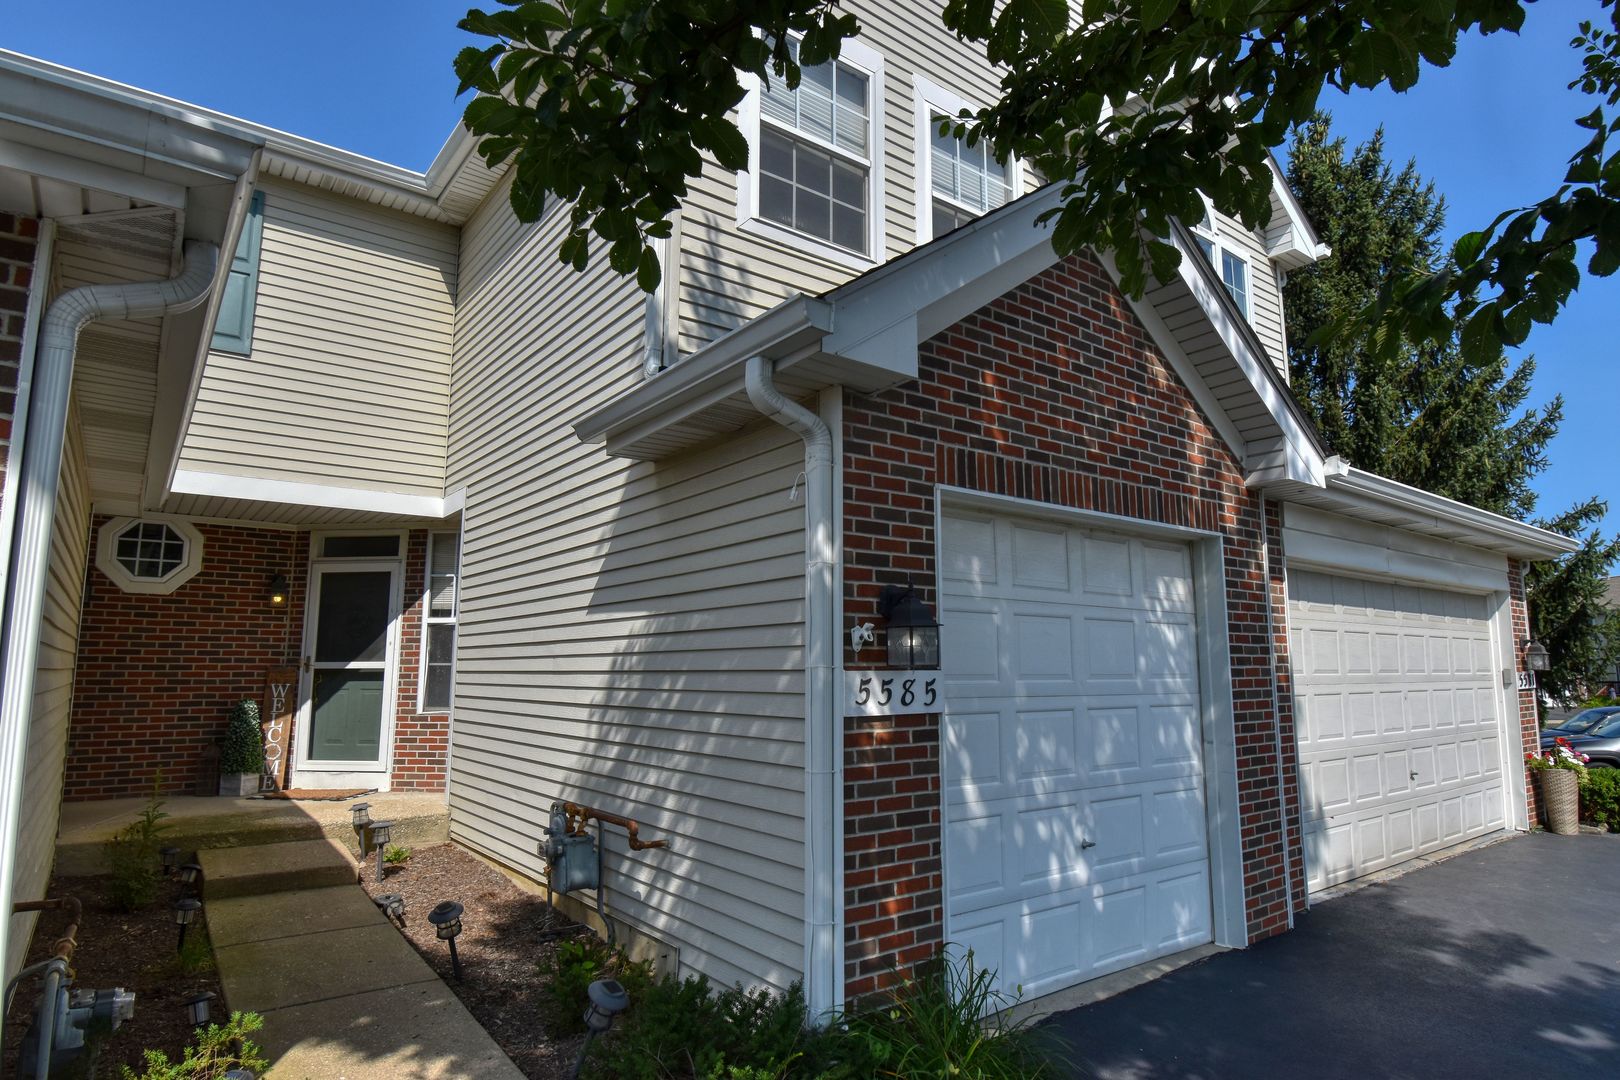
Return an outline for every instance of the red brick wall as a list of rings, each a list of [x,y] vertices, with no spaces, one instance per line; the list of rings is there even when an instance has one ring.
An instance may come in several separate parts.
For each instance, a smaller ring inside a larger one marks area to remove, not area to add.
[[[3,489],[5,470],[9,457],[25,317],[30,291],[39,225],[35,219],[0,212],[0,489]]]
[[[1230,454],[1096,261],[1075,256],[1033,279],[919,347],[919,379],[873,396],[845,396],[845,623],[871,618],[881,586],[908,572],[935,610],[934,486],[944,484],[1219,532],[1225,538],[1227,598],[1241,807],[1240,812],[1250,940],[1286,930],[1288,918],[1281,824],[1261,508]],[[943,927],[938,715],[846,721],[845,757],[846,993],[853,998],[880,988],[894,969],[939,947]]]
[[[391,787],[396,790],[443,790],[448,752],[449,713],[423,714],[417,711],[422,665],[423,625],[428,531],[419,530],[409,533],[404,581],[404,600],[400,631],[401,639]]]
[[[1265,506],[1266,541],[1268,548],[1269,589],[1272,617],[1272,641],[1277,717],[1282,753],[1279,764],[1287,850],[1291,852],[1291,893],[1295,913],[1304,912],[1307,902],[1307,876],[1302,844],[1297,735],[1293,708],[1294,694],[1288,626],[1288,604],[1285,553],[1282,540],[1282,516],[1280,504],[1267,502]]]
[[[1512,626],[1514,662],[1515,671],[1524,671],[1522,643],[1530,638],[1524,563],[1509,558],[1508,565],[1510,610]],[[1540,725],[1535,691],[1519,691],[1517,695],[1523,748],[1526,754],[1538,753]],[[1527,768],[1524,780],[1528,824],[1532,829],[1538,825],[1539,815],[1534,784]]]
[[[196,576],[168,595],[126,594],[95,567],[92,547],[76,675],[64,798],[82,800],[145,794],[159,770],[170,793],[191,792],[199,756],[223,731],[230,705],[243,696],[263,700],[267,669],[301,662],[310,537],[303,531],[197,524],[204,538],[203,566]],[[415,531],[408,538],[395,721],[393,788],[442,790],[449,717],[416,715],[426,531]],[[274,610],[267,602],[268,581],[277,572],[289,577],[289,604]],[[300,735],[295,723],[289,745],[296,746]]]

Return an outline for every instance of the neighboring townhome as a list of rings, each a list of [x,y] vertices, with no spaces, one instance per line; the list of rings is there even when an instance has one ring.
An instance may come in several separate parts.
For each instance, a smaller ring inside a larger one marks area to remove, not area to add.
[[[1323,446],[1288,389],[1280,281],[1325,253],[1278,175],[1270,227],[1257,233],[1214,213],[1174,229],[1182,265],[1138,300],[1120,294],[1107,252],[1057,257],[1038,218],[1059,200],[1025,165],[937,134],[935,119],[993,99],[995,72],[926,11],[858,2],[863,34],[791,90],[754,86],[739,110],[751,166],[704,174],[664,246],[664,286],[649,298],[597,258],[583,275],[557,262],[566,206],[523,226],[462,129],[421,175],[15,55],[0,54],[0,212],[11,214],[12,334],[24,379],[6,484],[8,540],[3,793],[12,896],[37,894],[47,875],[57,801],[187,789],[233,700],[260,695],[273,716],[271,781],[292,787],[445,788],[454,840],[537,882],[548,807],[561,798],[631,817],[668,848],[634,852],[609,832],[605,866],[619,940],[724,983],[805,988],[816,1011],[881,988],[894,972],[952,942],[1032,996],[1210,942],[1239,947],[1288,929],[1321,889],[1464,840],[1536,822],[1521,758],[1537,726],[1524,675],[1524,564],[1573,550],[1567,539],[1358,471]],[[49,349],[53,314],[80,283],[168,278],[189,315],[144,308]],[[232,145],[212,161],[216,216],[190,210],[179,178],[156,199],[135,181],[169,160],[141,117]],[[219,266],[180,260],[181,234],[221,246]],[[69,211],[43,197],[70,180],[80,193]],[[6,955],[14,971],[29,927],[16,919]]]

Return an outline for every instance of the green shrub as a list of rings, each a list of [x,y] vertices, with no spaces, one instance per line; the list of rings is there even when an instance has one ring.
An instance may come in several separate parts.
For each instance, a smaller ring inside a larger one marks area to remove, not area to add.
[[[736,988],[713,992],[706,978],[668,979],[648,988],[617,1029],[592,1045],[585,1074],[591,1080],[934,1080],[1044,1080],[1054,1075],[1047,1048],[1025,1026],[1006,1022],[1000,1012],[1009,1002],[993,990],[993,974],[973,967],[971,955],[955,961],[942,955],[905,980],[886,1003],[848,1013],[821,1031],[807,1029],[804,997],[797,983],[782,995]]]
[[[1581,817],[1583,821],[1606,828],[1612,832],[1620,832],[1620,769],[1604,768],[1590,768],[1587,781],[1580,790]]]
[[[145,1050],[143,1068],[138,1074],[126,1066],[122,1070],[123,1080],[222,1080],[230,1069],[247,1069],[259,1075],[270,1065],[258,1046],[246,1037],[262,1027],[262,1019],[257,1014],[233,1012],[226,1025],[211,1025],[197,1034],[195,1042],[186,1048],[181,1062],[170,1062],[166,1054],[158,1050]]]
[[[541,962],[539,971],[546,980],[542,990],[541,1013],[548,1031],[555,1035],[572,1035],[586,1031],[583,1019],[588,1003],[588,987],[592,981],[605,978],[616,978],[631,996],[632,1008],[653,981],[650,965],[631,961],[619,950],[592,936],[561,940],[554,951]]]
[[[107,897],[117,910],[132,912],[150,905],[156,897],[160,878],[159,853],[163,833],[170,827],[161,822],[169,816],[163,809],[164,801],[161,796],[161,773],[154,777],[147,802],[134,822],[114,835],[104,846],[110,874]]]
[[[411,849],[397,845],[390,845],[385,849],[383,858],[386,865],[402,865],[408,861],[411,855]]]
[[[220,770],[222,774],[258,773],[262,770],[264,762],[262,737],[260,727],[260,711],[258,702],[245,698],[238,701],[231,711],[220,755]]]
[[[1615,706],[1620,704],[1620,698],[1611,697],[1599,695],[1591,698],[1583,702],[1579,705],[1580,709]]]

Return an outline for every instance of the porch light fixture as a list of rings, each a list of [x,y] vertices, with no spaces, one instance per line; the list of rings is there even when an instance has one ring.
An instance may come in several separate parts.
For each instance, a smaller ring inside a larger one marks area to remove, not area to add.
[[[174,877],[179,869],[179,858],[181,853],[179,847],[165,846],[158,852],[165,877]]]
[[[385,878],[385,869],[384,860],[385,850],[390,839],[392,822],[388,820],[379,820],[371,823],[370,827],[372,842],[374,846],[376,857],[376,879],[380,884]]]
[[[1523,644],[1523,651],[1526,667],[1532,672],[1542,672],[1548,670],[1550,663],[1549,651],[1538,641],[1532,638],[1526,640]]]
[[[448,943],[454,975],[458,980],[462,977],[455,939],[463,930],[461,919],[464,909],[463,905],[454,901],[447,900],[441,902],[433,908],[427,916],[428,920],[436,929],[437,938]]]
[[[210,1002],[215,999],[216,995],[207,991],[201,991],[183,1000],[182,1004],[185,1008],[189,1022],[195,1027],[201,1027],[207,1024],[210,1018]]]
[[[282,573],[272,574],[269,580],[269,605],[276,608],[287,606],[289,585],[287,577]]]
[[[202,905],[197,899],[188,897],[176,901],[173,908],[173,918],[179,929],[177,943],[177,953],[182,952],[188,929]]]
[[[587,1028],[587,1034],[570,1077],[577,1078],[592,1040],[609,1029],[612,1025],[615,1017],[628,1007],[629,997],[622,985],[615,979],[602,979],[591,982],[588,987],[588,1006],[583,1018]]]
[[[889,585],[884,587],[878,598],[878,613],[887,623],[887,654],[889,667],[902,670],[937,669],[940,663],[940,625],[931,608],[918,597],[912,585],[903,586]]]
[[[403,927],[405,923],[405,913],[406,907],[404,898],[401,894],[393,893],[387,893],[374,896],[374,902],[381,911],[389,918],[398,922]]]

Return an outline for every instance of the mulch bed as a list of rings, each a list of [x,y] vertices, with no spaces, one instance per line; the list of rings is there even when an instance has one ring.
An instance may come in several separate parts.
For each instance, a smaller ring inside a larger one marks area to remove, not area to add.
[[[190,974],[179,971],[176,959],[177,930],[169,908],[179,886],[164,881],[155,904],[134,914],[116,911],[106,899],[106,877],[53,878],[47,896],[76,896],[85,907],[73,963],[79,988],[94,989],[124,988],[136,992],[134,1016],[103,1042],[95,1075],[104,1078],[119,1078],[122,1066],[139,1067],[145,1049],[160,1049],[177,1061],[194,1034],[182,1001],[200,990],[223,994],[211,961],[206,970]],[[32,1007],[37,1002],[42,983],[38,975],[20,983],[6,1027],[3,1054],[5,1076],[15,1076],[16,1058]],[[42,912],[27,959],[29,964],[46,959],[69,919],[65,911]],[[206,934],[204,911],[187,935]],[[223,1022],[223,998],[213,1003],[213,1021]]]
[[[401,931],[529,1080],[558,1080],[569,1075],[583,1036],[551,1037],[541,1019],[541,963],[557,945],[550,931],[571,925],[546,905],[544,898],[525,891],[486,863],[449,844],[415,849],[405,864],[387,867],[385,883],[375,882],[375,860],[367,860],[363,884],[369,894],[399,893],[406,901],[406,925]],[[458,982],[453,975],[448,951],[425,916],[443,899],[464,904],[463,931],[456,941],[464,977]]]

